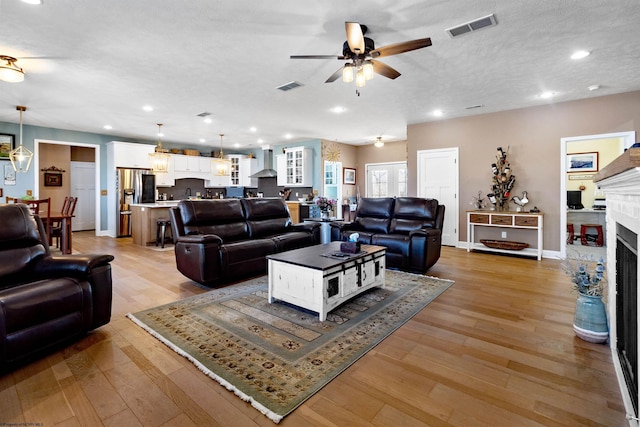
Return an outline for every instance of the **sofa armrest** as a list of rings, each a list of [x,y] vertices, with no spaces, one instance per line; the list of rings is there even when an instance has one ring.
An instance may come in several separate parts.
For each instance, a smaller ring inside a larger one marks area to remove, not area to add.
[[[94,269],[101,266],[107,265],[114,260],[114,256],[105,254],[97,255],[92,254],[86,255],[79,255],[74,255],[54,256],[44,257],[34,264],[34,274],[40,278],[54,278],[63,277],[86,278],[90,273]]]
[[[410,237],[436,237],[440,238],[442,234],[442,230],[441,229],[429,228],[419,228],[421,229],[412,230],[409,234]]]
[[[190,235],[186,235],[180,236],[176,239],[176,242],[196,244],[213,244],[222,245],[223,241],[220,237],[216,235],[206,234],[194,234]]]
[[[356,227],[354,222],[346,221],[333,221],[330,223],[331,231],[331,241],[342,241],[342,231],[356,231]]]

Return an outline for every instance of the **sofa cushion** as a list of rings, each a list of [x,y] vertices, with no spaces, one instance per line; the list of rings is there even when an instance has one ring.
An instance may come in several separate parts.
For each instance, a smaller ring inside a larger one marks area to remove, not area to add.
[[[434,228],[437,214],[438,204],[437,200],[433,199],[428,199],[408,197],[401,197],[397,199],[394,207],[393,218],[390,223],[389,233],[396,233],[407,234],[414,230],[425,227]]]
[[[304,247],[309,246],[311,239],[309,232],[288,232],[280,235],[272,236],[271,240],[275,242],[277,250],[277,252],[281,252],[300,248]]]
[[[221,261],[225,275],[237,274],[241,271],[243,275],[249,275],[258,272],[263,272],[266,268],[266,256],[277,252],[276,243],[270,239],[252,239],[248,240],[222,245],[220,249]],[[240,264],[241,268],[237,268]]]
[[[225,242],[230,242],[242,240],[249,238],[249,233],[248,228],[244,219],[244,212],[243,207],[238,199],[227,199],[221,200],[181,201],[179,204],[179,209],[183,224],[185,234],[211,234],[219,236]]]
[[[290,215],[286,204],[282,198],[251,198],[249,199],[241,199],[244,209],[249,234],[251,238],[260,238],[274,236],[286,232],[291,223]]]
[[[402,254],[403,257],[408,257],[410,248],[410,237],[406,234],[377,234],[372,237],[371,244],[376,245],[383,246],[387,247],[386,252],[391,253]]]
[[[353,226],[357,230],[367,231],[373,233],[388,233],[390,223],[391,215],[393,211],[394,198],[364,198],[360,203]]]

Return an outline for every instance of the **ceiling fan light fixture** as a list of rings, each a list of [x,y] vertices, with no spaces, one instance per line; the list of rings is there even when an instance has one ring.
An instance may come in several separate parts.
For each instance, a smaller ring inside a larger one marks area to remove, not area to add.
[[[7,62],[3,64],[0,64],[0,80],[11,83],[16,83],[24,81],[24,73],[23,69],[15,64],[17,60],[16,58],[4,55],[0,55],[0,61]]]
[[[365,75],[364,70],[360,69],[356,73],[355,79],[356,87],[361,88],[365,86],[366,84],[366,79]]]
[[[149,154],[149,158],[152,171],[155,173],[168,173],[169,156],[162,147],[162,143],[161,138],[163,135],[161,131],[162,124],[158,122],[158,144],[154,152]]]
[[[22,139],[23,131],[22,120],[23,112],[26,111],[26,107],[22,106],[16,106],[16,108],[20,113],[20,129],[19,146],[16,148],[10,151],[9,156],[12,166],[15,172],[20,173],[24,173],[28,172],[30,166],[34,155],[30,150],[23,146]]]
[[[373,78],[374,72],[373,64],[370,60],[366,60],[365,62],[364,60],[363,70],[365,77],[366,80],[370,80]]]
[[[354,68],[353,64],[345,64],[342,71],[342,78],[343,82],[348,83],[352,82],[354,79]]]

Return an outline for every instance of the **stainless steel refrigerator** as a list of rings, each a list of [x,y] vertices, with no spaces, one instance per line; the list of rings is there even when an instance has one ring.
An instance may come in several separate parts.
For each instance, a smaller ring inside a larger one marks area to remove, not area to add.
[[[135,169],[117,168],[116,196],[118,199],[116,217],[117,222],[116,227],[116,231],[117,237],[122,237],[131,236],[131,204],[148,203],[155,203],[155,177],[149,169]]]

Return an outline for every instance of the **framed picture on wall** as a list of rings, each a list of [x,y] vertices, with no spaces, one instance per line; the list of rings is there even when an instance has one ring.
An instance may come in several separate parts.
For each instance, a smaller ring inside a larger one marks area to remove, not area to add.
[[[8,160],[10,152],[15,148],[15,135],[11,134],[0,134],[0,159],[4,158]]]
[[[356,183],[356,169],[348,168],[343,168],[343,183],[346,184],[351,184],[355,185]]]
[[[44,185],[47,186],[62,186],[62,174],[60,173],[45,173],[44,176]]]
[[[577,153],[567,154],[567,172],[598,172],[598,152],[588,152],[586,153]]]

